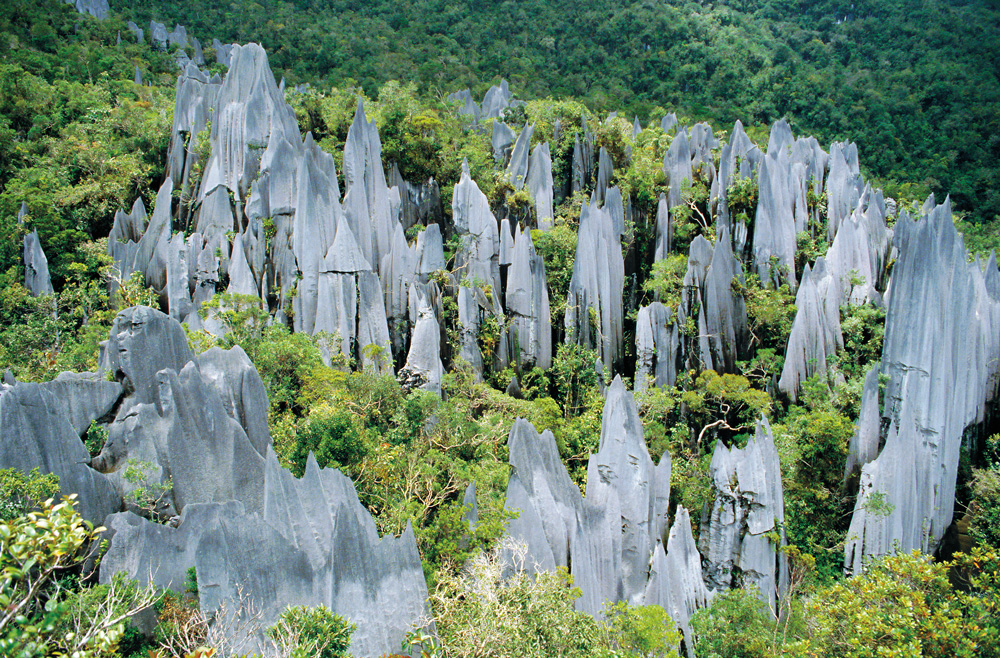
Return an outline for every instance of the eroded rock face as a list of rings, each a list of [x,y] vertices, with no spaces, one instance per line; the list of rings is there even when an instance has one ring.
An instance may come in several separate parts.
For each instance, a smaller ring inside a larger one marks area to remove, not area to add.
[[[575,259],[569,290],[565,320],[566,340],[590,348],[598,348],[605,368],[612,370],[623,354],[623,307],[624,263],[621,247],[611,214],[607,206],[599,208],[594,201],[582,207]],[[592,326],[591,313],[595,314],[597,327]]]
[[[569,478],[551,432],[538,433],[525,419],[516,420],[509,439],[511,471],[505,507],[520,514],[508,524],[508,534],[528,550],[523,562],[509,565],[532,572],[568,566],[582,594],[575,607],[600,618],[606,603],[625,600],[635,605],[663,605],[685,633],[690,614],[709,599],[702,577],[700,558],[694,545],[688,515],[681,507],[668,540],[666,535],[671,463],[668,453],[655,466],[647,451],[636,404],[619,377],[607,391],[599,452],[589,458],[586,498]]]
[[[780,466],[769,423],[763,417],[757,424],[755,434],[745,448],[727,448],[721,441],[717,443],[710,468],[713,481],[714,501],[708,516],[704,518],[698,544],[706,565],[706,583],[713,589],[727,589],[736,585],[735,576],[737,568],[741,571],[744,587],[756,594],[772,608],[786,587],[788,574],[786,557],[777,551],[768,535],[778,531],[784,546],[784,510]]]
[[[121,509],[121,498],[112,483],[103,474],[89,468],[90,456],[81,439],[79,427],[87,428],[91,421],[104,417],[121,393],[121,387],[116,383],[96,378],[92,380],[65,378],[61,381],[42,384],[18,383],[0,389],[0,468],[17,468],[27,472],[36,467],[43,473],[54,473],[59,477],[60,489],[64,496],[74,492],[79,495],[78,508],[84,519],[99,525],[105,516]],[[72,399],[65,399],[66,394],[74,395]]]
[[[53,294],[54,291],[48,269],[48,262],[44,252],[41,247],[37,230],[27,234],[24,238],[23,254],[25,269],[25,277],[24,282],[25,288],[35,297]]]
[[[552,334],[546,276],[543,259],[536,252],[529,232],[518,230],[514,248],[513,261],[508,275],[506,294],[506,308],[510,321],[510,341],[515,348],[520,366],[529,369],[536,366],[545,369],[552,366]]]
[[[210,615],[224,604],[226,612],[256,612],[261,622],[257,629],[234,623],[229,642],[243,651],[259,651],[263,645],[263,629],[271,625],[288,605],[325,605],[357,625],[350,649],[353,656],[378,656],[398,649],[407,630],[427,616],[427,590],[412,528],[408,527],[401,537],[379,537],[372,518],[359,502],[352,482],[336,470],[319,468],[311,455],[301,481],[280,466],[273,452],[268,453],[263,483],[264,504],[250,511],[238,502],[188,505],[177,528],[153,524],[130,513],[109,516],[107,527],[114,533],[101,567],[101,582],[108,582],[116,572],[124,572],[141,581],[152,580],[162,586],[180,587],[190,566],[196,567],[202,611]]]
[[[635,391],[644,390],[650,385],[661,387],[673,386],[676,380],[676,363],[679,346],[679,332],[671,308],[658,302],[639,308],[636,324],[636,362]]]
[[[815,374],[827,372],[830,360],[834,358],[838,349],[843,349],[843,338],[840,326],[840,284],[828,267],[824,258],[819,257],[812,268],[806,265],[795,302],[797,311],[788,340],[783,368],[778,387],[793,402],[797,399],[804,381]]]
[[[691,521],[688,511],[682,506],[678,506],[674,523],[670,530],[665,551],[662,541],[657,543],[650,568],[650,573],[643,600],[643,605],[659,605],[665,610],[686,639],[687,656],[694,658],[694,644],[689,622],[696,609],[707,606],[711,598],[711,593],[706,586],[703,578],[701,558],[691,531]]]
[[[889,427],[884,448],[875,460],[862,467],[860,489],[845,548],[845,568],[858,573],[865,558],[898,550],[934,551],[953,517],[957,471],[963,434],[966,428],[983,420],[987,405],[996,395],[1000,339],[995,330],[1000,320],[999,273],[992,258],[984,271],[980,261],[969,263],[963,241],[953,225],[949,200],[937,207],[929,198],[924,217],[914,222],[904,212],[894,227],[894,244],[898,254],[893,270],[882,356],[882,372],[888,375],[883,415]]]

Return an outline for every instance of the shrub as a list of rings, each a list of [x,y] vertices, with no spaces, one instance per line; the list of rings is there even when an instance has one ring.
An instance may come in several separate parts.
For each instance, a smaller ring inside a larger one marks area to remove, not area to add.
[[[282,614],[277,623],[268,629],[267,634],[283,651],[295,656],[301,655],[313,658],[335,658],[347,656],[351,635],[357,627],[322,604],[315,607],[295,606],[287,608]]]
[[[336,410],[326,404],[310,414],[303,428],[299,429],[293,461],[295,467],[291,470],[300,478],[304,472],[308,454],[314,452],[319,467],[327,467],[347,469],[361,460],[368,452],[363,439],[363,433],[354,414],[344,409]]]

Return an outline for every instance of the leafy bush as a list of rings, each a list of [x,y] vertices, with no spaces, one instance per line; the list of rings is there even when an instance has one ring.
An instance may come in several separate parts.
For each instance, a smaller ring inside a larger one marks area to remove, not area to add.
[[[40,506],[43,502],[57,494],[59,490],[59,483],[58,476],[52,473],[43,474],[36,468],[27,473],[17,468],[0,469],[0,520],[13,520]]]
[[[348,655],[347,651],[350,645],[350,636],[357,627],[322,604],[315,607],[296,606],[288,607],[281,615],[277,623],[268,629],[267,634],[283,649],[293,651],[292,655],[299,655],[317,658],[337,658]]]
[[[867,564],[864,572],[818,592],[809,603],[811,622],[810,646],[817,656],[860,658],[896,656],[943,656],[970,657],[979,655],[949,581],[946,565],[933,563],[929,557],[914,552],[885,556]]]
[[[766,606],[752,594],[742,589],[733,589],[717,595],[708,607],[699,610],[691,617],[690,624],[694,637],[694,653],[701,658],[768,658],[776,653],[774,645],[775,629],[775,619]]]
[[[310,452],[314,453],[319,467],[343,468],[348,471],[368,453],[356,416],[346,409],[334,409],[329,406],[324,406],[312,412],[303,427],[298,430],[297,443],[293,459],[295,467],[292,472],[300,478],[304,472],[307,459]]]

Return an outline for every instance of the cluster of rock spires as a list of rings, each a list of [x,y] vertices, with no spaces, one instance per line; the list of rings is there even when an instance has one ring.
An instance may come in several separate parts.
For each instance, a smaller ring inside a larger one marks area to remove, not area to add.
[[[130,542],[187,547],[158,565],[167,583],[198,559],[213,605],[233,595],[236,584],[258,593],[271,583],[235,580],[249,556],[236,552],[226,561],[191,546],[238,545],[244,528],[254,528],[284,547],[270,554],[296,561],[296,576],[281,585],[289,600],[335,603],[365,591],[363,617],[384,604],[404,617],[423,608],[413,536],[379,541],[347,482],[313,466],[301,483],[287,479],[269,451],[262,389],[244,354],[215,351],[192,358],[177,322],[218,334],[226,330],[217,317],[199,315],[202,304],[221,291],[242,295],[294,330],[322,336],[326,359],[396,373],[405,384],[440,392],[441,376],[456,357],[470,363],[477,377],[511,366],[549,368],[557,337],[597,350],[602,371],[624,373],[626,314],[636,311],[634,388],[671,386],[685,369],[734,372],[751,348],[746,306],[739,289],[750,274],[795,293],[797,310],[776,391],[795,402],[804,381],[819,374],[837,383],[833,360],[841,346],[840,307],[870,303],[888,308],[882,362],[866,376],[860,419],[844,474],[860,473],[861,489],[846,548],[847,569],[897,546],[933,552],[952,518],[958,457],[963,435],[985,419],[997,391],[999,275],[995,261],[969,263],[948,207],[929,200],[914,221],[905,212],[890,230],[891,204],[862,180],[855,145],[835,143],[827,154],[814,138],[795,138],[785,120],[773,124],[766,152],[753,144],[737,121],[715,164],[719,141],[706,123],[687,128],[668,114],[659,127],[673,136],[662,166],[670,190],[657,203],[654,260],[665,259],[673,248],[673,214],[687,202],[686,186],[705,182],[716,239],[691,241],[680,305],[630,306],[626,292],[633,269],[622,249],[633,215],[631,200],[616,187],[612,161],[581,118],[566,179],[554,180],[549,143],[532,143],[535,126],[511,127],[504,120],[518,103],[504,81],[477,103],[467,90],[451,96],[476,131],[489,129],[496,167],[533,200],[527,214],[499,218],[466,166],[453,194],[451,224],[445,222],[437,182],[411,183],[382,162],[380,134],[360,103],[349,131],[340,172],[309,134],[304,138],[260,47],[212,44],[229,73],[211,78],[187,61],[178,79],[167,174],[150,215],[141,201],[116,215],[107,247],[124,279],[136,271],[159,293],[174,324],[144,310],[121,315],[101,366],[116,377],[64,375],[50,384],[6,387],[0,400],[5,424],[25,437],[4,453],[3,463],[58,472],[67,490],[80,492],[86,517],[98,522],[119,509],[130,485],[119,473],[124,459],[135,458],[153,464],[149,479],[172,477],[176,488],[160,512],[181,522],[171,530],[125,515],[108,524],[120,536],[110,563],[141,576]],[[668,534],[669,456],[652,465],[630,395],[618,379],[608,390],[600,452],[591,458],[586,498],[569,480],[550,436],[519,420],[512,431],[508,506],[522,510],[509,533],[524,540],[539,569],[570,565],[584,593],[578,606],[597,615],[606,599],[662,604],[681,627],[710,589],[732,586],[735,569],[771,604],[784,588],[786,566],[765,539],[782,519],[780,472],[766,419],[744,450],[718,445],[711,464],[715,495],[695,547],[687,511],[679,508]],[[582,206],[573,272],[561,330],[553,330],[545,268],[530,231],[551,229],[554,204],[572,191],[593,194]],[[297,499],[323,508],[307,522],[355,538],[391,574],[376,582],[336,566],[362,555],[313,541],[289,515]],[[24,238],[25,285],[36,296],[53,292],[44,253],[34,232]],[[78,437],[95,418],[110,422],[110,441],[90,469]],[[803,233],[827,241],[827,253],[796,275],[796,238]],[[151,23],[149,38],[164,49],[194,45],[184,30]],[[452,355],[443,336],[445,295],[457,299],[460,344]],[[731,196],[736,182],[754,179],[760,199],[751,218]],[[487,318],[504,328],[491,362],[485,362],[477,341]],[[154,360],[127,346],[156,327]],[[364,630],[357,646],[378,647],[389,631]],[[218,433],[197,443],[190,429],[209,422]],[[449,273],[443,244],[450,236],[459,245]],[[386,598],[389,586],[415,594],[403,604]],[[890,381],[880,412],[878,374]],[[821,197],[826,199],[827,228],[819,223]],[[46,423],[24,411],[44,408]]]
[[[101,581],[106,582],[119,572],[177,590],[183,589],[187,569],[195,566],[202,610],[208,615],[217,609],[254,618],[254,623],[229,625],[229,645],[257,651],[264,631],[288,605],[325,605],[358,624],[351,646],[353,655],[374,656],[397,651],[405,633],[427,615],[427,590],[413,532],[409,526],[401,537],[379,537],[372,518],[359,501],[351,480],[336,470],[319,468],[311,455],[301,481],[277,463],[267,425],[268,400],[261,379],[241,348],[213,349],[193,357],[180,324],[157,310],[135,306],[117,315],[97,373],[65,373],[50,383],[6,383],[0,387],[0,466],[27,469],[38,467],[58,475],[63,493],[79,493],[81,515],[106,527],[110,545],[100,564]],[[171,523],[154,523],[136,514],[130,492],[141,486],[155,492],[165,482],[172,483],[155,502],[153,513]],[[91,459],[81,439],[94,420],[108,425],[108,438],[99,455]]]
[[[881,452],[877,453],[879,416],[877,375],[868,373],[857,434],[852,444],[849,468],[861,467],[860,489],[845,548],[845,565],[849,571],[859,572],[865,558],[900,550],[935,551],[954,515],[956,479],[963,437],[984,421],[1000,384],[1000,339],[996,331],[1000,317],[1000,275],[994,255],[984,264],[978,258],[970,262],[962,239],[953,223],[949,200],[937,206],[931,196],[921,211],[922,217],[914,222],[904,210],[893,228],[896,259],[892,274],[880,372],[888,376],[880,424],[888,427]]]

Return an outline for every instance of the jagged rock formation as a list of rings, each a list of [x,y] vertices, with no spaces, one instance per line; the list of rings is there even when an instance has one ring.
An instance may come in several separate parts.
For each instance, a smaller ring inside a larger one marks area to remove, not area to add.
[[[867,303],[882,304],[882,296],[888,284],[888,270],[893,232],[885,224],[886,212],[885,203],[881,193],[866,186],[849,216],[842,220],[826,256],[827,265],[838,281],[840,289],[839,304],[862,304]]]
[[[140,28],[132,21],[127,21],[127,28],[135,37],[137,44],[144,44],[144,31]]]
[[[25,272],[24,287],[35,297],[53,294],[54,291],[49,273],[47,258],[41,246],[37,230],[32,231],[24,237],[23,253]]]
[[[679,328],[674,320],[671,308],[658,302],[639,308],[636,324],[636,360],[635,391],[644,390],[651,384],[657,387],[667,387],[675,385],[677,371],[676,362],[679,346]]]
[[[619,237],[615,230],[615,223],[607,206],[599,208],[595,201],[582,206],[576,251],[565,317],[566,341],[599,350],[604,367],[610,370],[621,358],[623,351],[623,304],[624,264]]]
[[[894,227],[894,244],[898,254],[892,276],[882,357],[882,372],[888,375],[883,416],[889,426],[884,447],[876,459],[862,467],[860,489],[845,548],[845,566],[848,571],[859,572],[865,557],[885,554],[893,550],[933,552],[953,519],[957,470],[963,434],[968,427],[983,421],[987,406],[997,393],[1000,340],[995,330],[1000,320],[1000,273],[992,256],[984,270],[981,261],[968,262],[963,240],[954,227],[949,200],[937,207],[930,198],[924,207],[925,216],[914,222],[904,212]]]
[[[802,282],[797,292],[795,303],[797,310],[787,344],[784,365],[778,387],[792,402],[796,401],[803,382],[817,373],[827,373],[829,362],[844,345],[840,325],[840,288],[838,280],[828,267],[824,258],[820,256],[811,269],[807,264],[803,273]]]
[[[259,629],[232,624],[235,636],[228,640],[242,651],[260,650],[263,630],[274,622],[288,604],[324,605],[358,625],[349,648],[353,656],[379,656],[398,648],[407,630],[427,614],[427,590],[413,532],[409,525],[401,537],[379,537],[372,518],[360,503],[351,480],[334,469],[320,469],[310,454],[304,477],[299,481],[279,465],[273,452],[269,450],[263,477],[264,505],[249,509],[237,502],[192,505],[185,510],[177,529],[155,524],[127,512],[109,517],[107,526],[113,534],[101,566],[102,583],[122,571],[141,581],[150,579],[165,587],[179,587],[189,566],[196,568],[202,611],[209,616],[225,603],[228,614],[253,612],[260,617]]]
[[[552,366],[552,336],[546,275],[543,259],[536,253],[529,231],[517,230],[512,263],[508,275],[506,293],[506,310],[510,320],[510,339],[520,366],[529,370],[535,366],[546,369]]]
[[[742,296],[733,290],[733,281],[741,284],[745,281],[742,268],[732,252],[727,230],[722,227],[715,245],[699,235],[691,243],[681,302],[676,323],[678,330],[687,325],[687,318],[694,319],[697,332],[694,336],[680,331],[677,357],[689,368],[722,372],[736,372],[736,362],[745,358],[749,342],[746,306]]]
[[[649,578],[643,598],[643,605],[659,605],[665,610],[686,639],[686,651],[688,658],[694,658],[694,644],[689,624],[690,619],[697,609],[708,605],[711,595],[702,577],[701,557],[691,531],[691,521],[688,511],[682,506],[678,506],[674,523],[670,530],[665,552],[662,541],[658,541],[651,563]]]
[[[600,617],[606,601],[626,600],[633,604],[659,604],[671,610],[673,621],[686,630],[687,620],[696,607],[704,605],[708,598],[686,511],[680,508],[664,552],[669,502],[670,458],[666,453],[656,466],[648,454],[635,402],[618,377],[608,391],[604,409],[599,452],[589,458],[586,498],[568,477],[551,432],[538,433],[525,419],[516,420],[508,441],[512,469],[505,507],[520,513],[508,526],[508,534],[528,548],[524,568],[531,571],[568,566],[583,594],[576,604],[577,608]]]
[[[54,381],[41,384],[19,382],[0,386],[0,468],[17,468],[27,472],[37,467],[43,473],[55,473],[58,477],[62,494],[78,493],[78,509],[83,518],[100,525],[106,515],[121,509],[121,499],[112,483],[102,474],[88,467],[90,456],[81,439],[92,421],[104,418],[112,409],[122,394],[122,388],[118,383],[105,381],[98,376],[65,374]]]
[[[77,12],[83,14],[87,14],[101,20],[105,19],[110,11],[108,0],[65,0],[67,4],[73,4]]]
[[[398,648],[406,631],[427,615],[427,590],[413,532],[409,526],[401,537],[379,538],[372,518],[360,503],[351,481],[335,470],[321,470],[310,455],[304,478],[298,481],[276,461],[266,423],[267,398],[259,375],[240,348],[225,351],[215,348],[193,358],[180,324],[159,311],[137,306],[119,314],[103,354],[101,373],[64,374],[45,384],[18,383],[9,375],[0,386],[0,466],[57,473],[63,493],[78,493],[80,514],[95,524],[105,524],[111,544],[101,563],[101,580],[106,583],[118,572],[179,590],[189,567],[197,567],[201,608],[208,618],[225,603],[228,613],[258,613],[260,627],[220,624],[245,651],[259,651],[262,631],[289,605],[326,605],[358,625],[350,648],[355,656],[379,656]],[[155,511],[165,516],[177,514],[171,526],[154,523],[122,509],[126,488],[120,467],[135,458],[144,461],[145,483],[170,480],[172,486]],[[93,420],[106,424],[111,418],[109,438],[99,456],[92,460],[81,439]]]
[[[784,508],[780,466],[769,423],[763,417],[757,424],[755,434],[745,448],[727,448],[720,440],[716,445],[710,469],[715,497],[710,512],[703,519],[698,546],[707,566],[706,581],[712,589],[727,589],[739,584],[735,577],[738,569],[742,574],[742,586],[754,592],[774,610],[778,599],[785,590],[788,576],[787,558],[777,551],[769,536],[772,532],[778,532],[784,546]]]
[[[845,480],[857,474],[863,466],[877,458],[880,439],[881,423],[881,418],[879,406],[879,364],[875,363],[866,374],[863,386],[859,416],[855,431],[850,443],[847,460],[845,466]]]
[[[554,193],[551,158],[548,142],[537,145],[532,152],[528,166],[528,173],[526,183],[534,203],[534,212],[537,227],[545,232],[553,227],[553,205]]]

